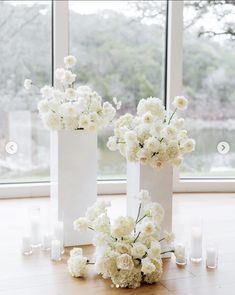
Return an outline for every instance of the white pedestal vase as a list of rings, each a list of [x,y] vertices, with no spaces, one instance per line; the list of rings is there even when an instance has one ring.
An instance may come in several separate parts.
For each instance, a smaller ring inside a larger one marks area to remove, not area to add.
[[[87,208],[93,204],[96,200],[97,194],[97,134],[92,132],[81,130],[73,131],[63,130],[56,132],[51,132],[51,198],[54,220],[59,220],[64,222],[64,245],[66,246],[83,245],[92,243],[92,233],[82,233],[76,232],[73,228],[73,221],[79,217],[83,217]]]
[[[127,162],[127,215],[131,216],[136,218],[138,210],[138,202],[136,198],[137,193],[142,189],[148,190],[151,196],[152,201],[160,203],[163,207],[165,211],[164,219],[161,228],[170,232],[172,231],[172,200],[173,178],[173,167],[169,164],[165,165],[162,169],[154,169],[148,165],[142,165],[138,163],[132,162]],[[163,242],[162,247],[163,251],[168,250]],[[163,257],[168,257],[171,255],[166,255]]]

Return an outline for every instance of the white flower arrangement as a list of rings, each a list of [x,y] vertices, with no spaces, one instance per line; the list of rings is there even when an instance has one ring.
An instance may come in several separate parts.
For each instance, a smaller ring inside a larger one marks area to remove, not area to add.
[[[161,225],[164,215],[164,210],[161,205],[155,202],[151,202],[151,198],[148,191],[142,189],[137,196],[139,204],[138,214],[136,219],[129,217],[119,216],[112,224],[107,213],[107,208],[110,204],[99,199],[93,206],[88,208],[84,217],[79,218],[74,221],[74,229],[78,231],[90,230],[94,231],[94,240],[93,242],[96,247],[94,258],[96,262],[92,263],[82,254],[82,249],[78,248],[74,248],[70,253],[70,257],[68,261],[68,269],[72,276],[77,277],[82,277],[86,276],[88,264],[94,264],[97,273],[102,275],[104,279],[111,279],[112,283],[118,288],[135,288],[140,287],[141,283],[145,283],[152,284],[159,281],[163,272],[161,255],[170,252],[174,252],[173,248],[170,247],[174,237],[171,233],[164,232],[164,237],[160,239],[161,229]],[[169,251],[162,252],[160,242],[164,240],[169,244]]]
[[[76,88],[75,84],[77,76],[73,73],[71,69],[76,63],[76,58],[70,55],[64,58],[65,68],[59,68],[55,70],[55,77],[57,81],[58,88],[55,87],[45,86],[39,89],[43,99],[39,101],[38,106],[39,114],[45,126],[50,130],[60,130],[64,129],[69,130],[74,130],[85,129],[90,131],[94,131],[110,124],[114,118],[117,110],[121,107],[121,102],[118,102],[116,98],[113,98],[113,102],[116,107],[114,107],[110,102],[104,102],[99,94],[87,86],[80,86]],[[25,89],[29,90],[33,85],[37,87],[30,79],[26,79],[24,82]]]
[[[119,151],[128,161],[135,162],[139,162],[142,164],[148,164],[155,168],[160,168],[166,163],[170,163],[176,166],[180,166],[184,154],[191,152],[195,149],[195,143],[194,139],[188,137],[187,132],[184,128],[184,119],[175,117],[177,110],[182,111],[186,109],[189,101],[184,97],[176,96],[173,102],[174,110],[168,115],[162,102],[160,99],[154,97],[150,97],[146,99],[141,99],[137,108],[137,115],[135,116],[128,113],[122,116],[115,122],[114,135],[110,137],[107,143],[107,147],[112,151]]]

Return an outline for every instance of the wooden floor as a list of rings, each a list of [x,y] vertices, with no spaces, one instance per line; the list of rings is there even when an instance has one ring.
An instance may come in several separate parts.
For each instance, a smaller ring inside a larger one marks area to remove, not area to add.
[[[28,208],[33,205],[40,205],[46,224],[49,216],[49,198],[43,198],[8,200],[0,200],[0,295],[69,295],[112,294],[181,295],[235,295],[235,194],[208,194],[204,195],[194,194],[176,194],[174,198],[174,212],[173,216],[174,230],[178,240],[183,240],[188,242],[191,223],[194,217],[199,215],[203,217],[204,233],[204,243],[214,241],[219,246],[219,264],[216,270],[206,270],[205,261],[200,264],[189,262],[186,267],[177,267],[173,259],[164,262],[164,274],[160,283],[152,286],[144,286],[136,290],[123,290],[111,288],[111,282],[96,276],[90,265],[88,280],[74,279],[68,274],[66,262],[67,252],[64,256],[62,261],[58,263],[50,262],[49,253],[39,251],[28,257],[22,256],[20,252],[20,240],[27,217]],[[125,197],[105,197],[112,201],[113,208],[111,213],[113,217],[124,213]],[[89,246],[84,252],[91,256],[92,250]]]

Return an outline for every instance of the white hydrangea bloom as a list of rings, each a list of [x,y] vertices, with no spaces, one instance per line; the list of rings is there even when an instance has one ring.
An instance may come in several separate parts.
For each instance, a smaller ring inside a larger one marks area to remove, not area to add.
[[[77,219],[73,222],[73,226],[76,231],[82,231],[82,232],[86,231],[89,227],[89,220],[88,222],[87,218],[83,217],[81,217]]]
[[[141,260],[142,265],[141,270],[145,275],[148,274],[149,274],[155,271],[156,269],[156,267],[151,261],[148,257],[145,258]]]
[[[87,271],[87,258],[81,255],[74,255],[70,257],[68,261],[68,267],[70,274],[74,277],[83,277],[86,275]]]

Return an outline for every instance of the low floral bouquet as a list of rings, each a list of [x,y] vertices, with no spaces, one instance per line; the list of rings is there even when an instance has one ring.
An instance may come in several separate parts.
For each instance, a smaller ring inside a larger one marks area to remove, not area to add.
[[[87,86],[82,86],[76,87],[76,80],[77,76],[71,70],[76,63],[76,58],[73,56],[68,56],[64,58],[65,68],[59,68],[55,70],[56,87],[44,86],[40,91],[43,99],[38,104],[38,108],[41,119],[46,127],[51,130],[60,130],[64,129],[69,130],[75,130],[84,129],[93,131],[106,126],[115,118],[116,110],[120,108],[121,104],[115,97],[113,100],[115,107],[108,102],[103,102],[100,95]],[[33,86],[40,88],[29,79],[24,80],[24,87],[28,90]]]
[[[175,117],[177,110],[182,111],[186,109],[188,102],[186,98],[177,96],[174,100],[173,103],[174,110],[168,115],[164,106],[161,100],[154,97],[150,97],[146,99],[141,99],[137,108],[137,115],[135,116],[128,113],[122,116],[115,122],[114,135],[110,137],[107,144],[108,148],[112,151],[118,150],[128,161],[135,162],[139,162],[142,164],[148,164],[155,168],[160,168],[166,163],[170,163],[177,166],[181,164],[183,155],[194,150],[195,146],[195,141],[187,136],[187,132],[184,128],[184,119]]]
[[[99,200],[92,206],[87,209],[85,216],[74,221],[74,226],[75,230],[80,231],[92,230],[94,233],[94,245],[97,247],[94,255],[95,263],[90,262],[88,258],[84,257],[81,248],[74,248],[70,253],[70,257],[68,261],[68,269],[72,276],[77,277],[82,277],[86,276],[87,268],[88,264],[94,264],[97,273],[102,275],[104,279],[110,279],[115,287],[119,288],[135,288],[140,287],[141,283],[152,284],[159,281],[163,272],[161,255],[170,252],[174,252],[173,248],[170,247],[174,237],[172,233],[164,232],[164,235],[161,239],[161,224],[164,217],[164,211],[161,205],[155,202],[151,202],[151,198],[147,190],[141,190],[137,196],[139,203],[139,208],[137,218],[119,216],[112,224],[107,213],[107,207],[110,206],[109,202]],[[169,251],[162,251],[160,242],[164,240],[169,244]]]

